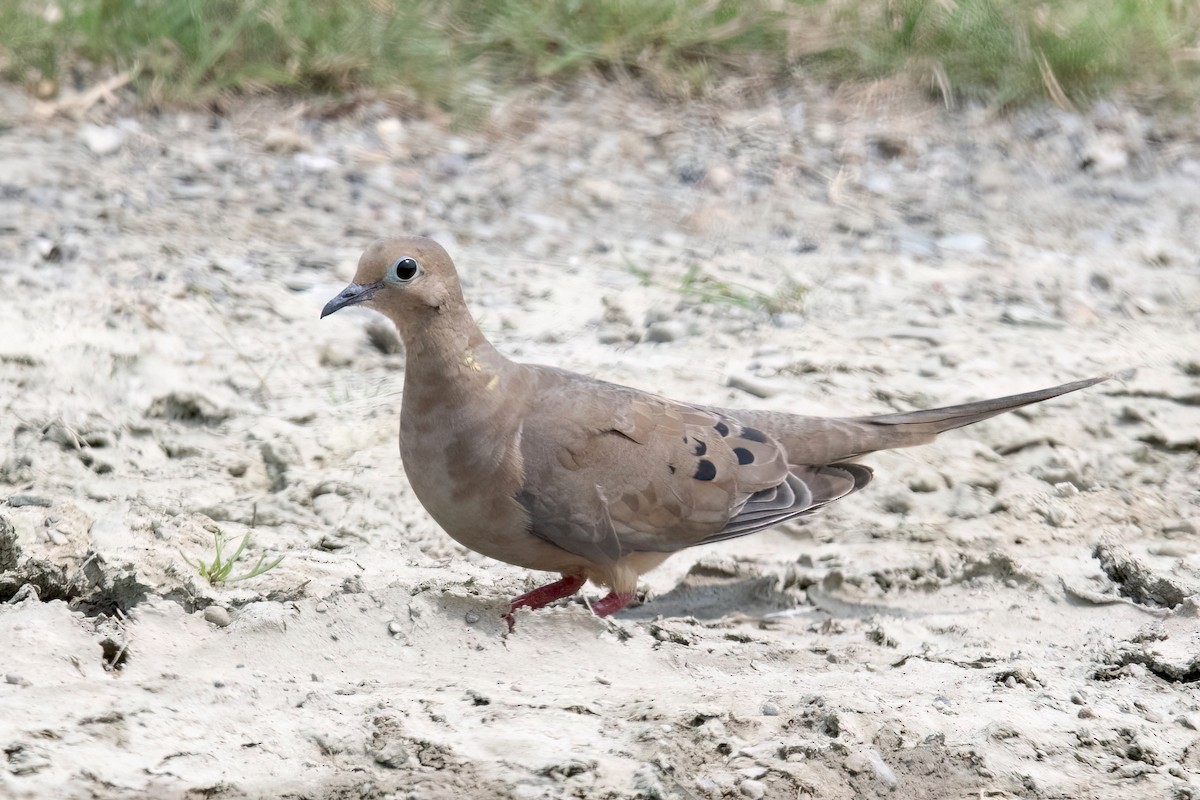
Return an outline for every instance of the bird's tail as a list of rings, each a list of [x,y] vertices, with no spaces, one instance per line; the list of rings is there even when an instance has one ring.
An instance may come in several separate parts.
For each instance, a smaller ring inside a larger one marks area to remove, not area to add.
[[[940,408],[882,415],[838,418],[810,417],[770,411],[720,410],[748,425],[766,430],[786,448],[790,464],[819,465],[848,461],[875,451],[915,446],[932,442],[940,433],[975,423],[1017,408],[1079,390],[1106,380],[1111,376],[1102,376],[1026,393]]]
[[[939,408],[874,416],[851,418],[855,421],[894,425],[915,425],[929,428],[936,434],[973,424],[1008,411],[1083,389],[1104,381],[1111,377],[1106,375],[1030,392],[986,400]]]

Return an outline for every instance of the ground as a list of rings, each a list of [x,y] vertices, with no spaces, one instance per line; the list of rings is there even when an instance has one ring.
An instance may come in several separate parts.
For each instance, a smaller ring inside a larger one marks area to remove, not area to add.
[[[891,87],[772,89],[731,85],[703,103],[661,102],[630,86],[586,83],[514,96],[473,132],[379,101],[336,105],[244,99],[216,111],[148,113],[121,97],[49,106],[0,90],[0,601],[5,681],[0,683],[0,796],[19,798],[513,798],[1200,797],[1200,141],[1196,116],[1106,101],[1087,111],[948,109]],[[1001,395],[1111,372],[1103,385],[947,435],[928,447],[869,456],[876,482],[804,524],[678,554],[643,579],[643,604],[606,621],[577,600],[501,622],[508,599],[548,578],[463,551],[423,513],[402,472],[396,443],[404,357],[390,328],[363,309],[317,319],[375,236],[432,234],[456,257],[471,308],[501,351],[697,402],[834,414],[880,413]],[[250,543],[233,576],[266,554],[283,562],[259,577],[211,586],[193,564],[212,557],[215,534]]]

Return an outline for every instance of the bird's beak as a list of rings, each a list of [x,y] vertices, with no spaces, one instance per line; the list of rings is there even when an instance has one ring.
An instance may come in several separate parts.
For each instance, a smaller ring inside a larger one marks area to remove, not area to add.
[[[364,285],[352,283],[326,304],[322,310],[320,317],[323,318],[335,312],[344,307],[366,301],[377,291],[381,288],[382,284],[378,283]]]

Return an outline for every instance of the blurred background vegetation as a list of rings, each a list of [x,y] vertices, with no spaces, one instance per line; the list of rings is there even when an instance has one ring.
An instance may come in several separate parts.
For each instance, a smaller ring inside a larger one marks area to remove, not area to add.
[[[486,106],[508,89],[534,81],[560,81],[585,72],[635,79],[669,95],[694,96],[729,75],[778,83],[804,76],[835,82],[895,77],[910,80],[949,104],[970,98],[1001,109],[1045,97],[1061,105],[1082,103],[1116,89],[1147,102],[1194,104],[1200,85],[1200,0],[340,0],[0,0],[0,72],[46,98],[65,88],[82,89],[107,75],[126,74],[142,99],[152,105],[203,103],[222,93],[290,92],[343,94],[364,91],[395,93],[454,112]]]

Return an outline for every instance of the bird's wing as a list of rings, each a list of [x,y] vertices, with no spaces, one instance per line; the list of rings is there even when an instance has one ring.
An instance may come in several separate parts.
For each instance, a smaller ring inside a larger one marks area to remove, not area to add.
[[[518,498],[529,513],[531,532],[571,552],[602,564],[634,551],[669,552],[697,544],[748,534],[798,515],[855,490],[870,478],[866,468],[789,468],[783,448],[771,436],[728,415],[673,402],[662,397],[540,366],[539,387],[520,433],[525,482]]]

